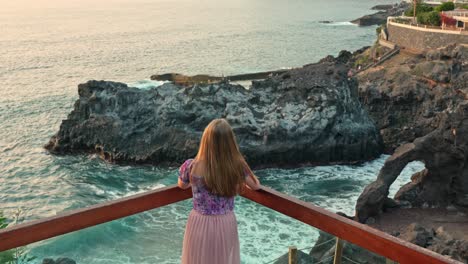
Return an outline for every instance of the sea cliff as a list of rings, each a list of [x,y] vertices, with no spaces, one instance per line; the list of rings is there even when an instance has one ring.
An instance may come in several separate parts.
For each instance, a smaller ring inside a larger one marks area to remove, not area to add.
[[[195,156],[204,127],[214,118],[226,118],[232,126],[237,136],[240,147],[248,162],[254,167],[275,166],[286,166],[310,164],[351,163],[372,159],[381,154],[383,145],[377,129],[359,101],[357,80],[348,76],[350,53],[344,51],[338,58],[328,57],[318,63],[308,65],[253,82],[250,89],[224,81],[207,84],[195,84],[191,86],[180,86],[171,82],[150,90],[142,90],[120,83],[101,81],[91,81],[79,85],[79,98],[67,119],[63,121],[57,134],[52,137],[46,148],[56,154],[95,152],[108,161],[119,163],[150,164],[180,164],[183,160]]]

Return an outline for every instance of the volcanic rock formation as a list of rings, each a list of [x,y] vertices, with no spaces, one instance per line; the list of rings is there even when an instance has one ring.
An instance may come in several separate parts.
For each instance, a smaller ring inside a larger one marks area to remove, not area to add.
[[[398,148],[394,154],[386,161],[378,176],[377,180],[367,186],[357,201],[356,210],[356,215],[360,222],[365,222],[369,217],[377,215],[385,209],[385,205],[388,201],[388,189],[409,162],[414,161],[422,161],[426,168],[422,171],[413,175],[411,182],[403,186],[394,197],[400,204],[413,207],[438,207],[453,204],[464,206],[468,206],[468,165],[467,161],[468,155],[468,102],[461,104],[452,112],[448,112],[438,115],[438,121],[433,123],[438,128],[424,137],[418,138],[412,143],[408,143]]]
[[[410,142],[431,132],[437,128],[438,113],[450,112],[460,103],[468,99],[468,48],[460,45],[451,45],[445,48],[431,51],[426,54],[417,56],[402,53],[379,66],[366,70],[358,75],[360,100],[379,129],[385,144],[385,152],[392,153],[397,147]]]
[[[254,81],[250,90],[225,82],[202,84],[184,87],[169,83],[150,90],[141,90],[122,83],[99,81],[91,81],[79,85],[79,98],[67,119],[63,121],[57,134],[52,137],[46,148],[54,153],[70,153],[97,152],[106,160],[123,163],[172,164],[180,162],[195,155],[202,132],[206,125],[215,118],[226,118],[234,129],[242,152],[253,166],[275,166],[301,164],[314,164],[340,162],[346,163],[373,159],[381,153],[382,145],[378,131],[358,100],[356,80],[347,76],[349,68],[346,64],[349,54],[343,51],[337,60],[329,57],[316,64],[312,64],[260,81]]]

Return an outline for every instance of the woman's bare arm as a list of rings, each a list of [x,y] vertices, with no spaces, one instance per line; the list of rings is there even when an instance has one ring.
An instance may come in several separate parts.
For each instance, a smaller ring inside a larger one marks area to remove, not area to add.
[[[246,178],[245,183],[247,187],[253,190],[259,190],[261,186],[261,185],[258,179],[254,174],[251,174]]]

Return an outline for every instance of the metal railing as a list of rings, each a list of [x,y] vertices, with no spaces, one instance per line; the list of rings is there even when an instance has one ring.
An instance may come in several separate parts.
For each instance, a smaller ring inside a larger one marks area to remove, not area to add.
[[[255,202],[314,227],[322,230],[330,234],[399,263],[461,263],[454,260],[372,228],[336,214],[314,205],[265,187],[257,191],[246,189],[242,196]],[[18,247],[111,221],[188,199],[192,196],[191,190],[182,190],[175,185],[103,203],[86,208],[63,213],[56,216],[25,223],[0,230],[0,252]]]

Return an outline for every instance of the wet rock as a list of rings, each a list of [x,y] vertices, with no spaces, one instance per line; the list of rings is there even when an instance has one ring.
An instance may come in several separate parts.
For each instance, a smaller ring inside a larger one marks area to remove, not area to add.
[[[122,83],[99,81],[91,81],[79,85],[78,91],[80,96],[68,118],[62,122],[59,132],[52,137],[46,148],[55,154],[80,153],[97,153],[104,159],[119,163],[164,164],[177,164],[196,154],[200,137],[206,125],[214,118],[226,118],[232,125],[243,153],[253,166],[278,166],[298,164],[317,164],[358,162],[374,158],[382,152],[382,142],[373,122],[362,107],[357,97],[357,81],[347,76],[348,69],[347,62],[351,56],[343,51],[338,58],[325,60],[253,83],[249,91],[241,86],[223,82],[184,87],[169,83],[149,90],[141,90]]]
[[[58,258],[55,263],[58,264],[75,264],[77,263],[73,260],[68,258]]]
[[[75,264],[77,263],[73,260],[69,258],[58,258],[54,261],[53,259],[47,258],[45,259],[43,259],[42,264]]]

